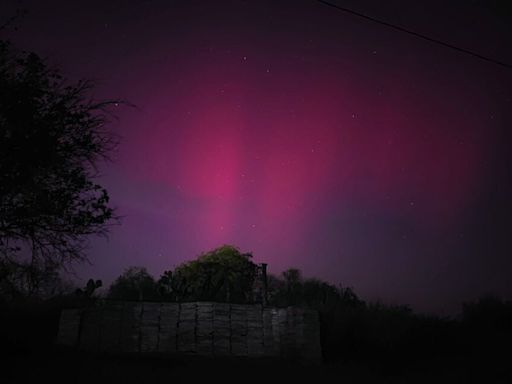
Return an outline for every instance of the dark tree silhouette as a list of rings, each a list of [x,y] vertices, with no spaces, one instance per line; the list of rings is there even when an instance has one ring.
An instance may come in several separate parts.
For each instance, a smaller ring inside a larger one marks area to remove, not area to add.
[[[158,285],[155,280],[144,267],[139,267],[133,266],[126,269],[125,272],[116,279],[109,288],[108,297],[113,299],[128,300],[136,300],[140,301],[145,300],[154,300],[160,298],[158,287]]]
[[[57,270],[71,262],[87,260],[84,252],[88,235],[105,234],[114,216],[107,191],[94,181],[99,161],[107,159],[116,142],[114,135],[105,128],[110,116],[109,108],[119,103],[115,101],[97,101],[89,97],[92,86],[87,80],[68,85],[59,71],[48,67],[46,63],[35,54],[17,51],[7,41],[0,41],[0,257],[4,263],[11,263],[19,267],[26,266],[29,271],[52,268]]]
[[[158,290],[160,295],[164,300],[171,301],[175,301],[176,297],[175,298],[175,293],[173,287],[173,274],[171,270],[165,270],[157,282],[158,286]]]
[[[512,301],[507,301],[495,295],[487,294],[475,301],[463,303],[462,320],[468,325],[474,328],[479,328],[483,330],[504,330],[512,332]]]
[[[72,283],[64,279],[55,268],[48,264],[41,266],[35,266],[30,264],[16,263],[0,260],[0,301],[10,301],[29,297],[48,298],[64,294],[70,293],[74,290]]]
[[[350,287],[337,287],[320,279],[310,278],[303,278],[301,270],[294,268],[289,268],[281,273],[279,277],[273,275],[269,275],[268,280],[268,287],[269,303],[276,306],[283,307],[292,305],[303,306],[317,309],[322,311],[331,309],[334,307],[359,307],[365,304],[354,292]]]
[[[92,298],[94,295],[95,291],[103,286],[102,280],[95,280],[91,279],[89,279],[86,285],[83,289],[81,288],[76,289],[75,292],[76,295],[88,298]]]

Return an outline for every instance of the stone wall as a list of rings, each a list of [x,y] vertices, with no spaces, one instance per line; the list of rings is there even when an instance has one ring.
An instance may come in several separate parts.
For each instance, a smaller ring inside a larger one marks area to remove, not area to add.
[[[224,356],[277,357],[319,361],[321,356],[318,311],[292,307],[284,308],[263,307],[259,305],[248,305],[206,302],[179,303],[126,302],[106,301],[95,306],[84,309],[71,309],[63,310],[60,321],[58,337],[59,344],[91,351],[186,354]]]

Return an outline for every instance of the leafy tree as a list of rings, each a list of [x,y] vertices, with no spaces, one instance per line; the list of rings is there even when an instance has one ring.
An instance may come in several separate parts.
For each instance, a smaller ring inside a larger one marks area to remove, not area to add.
[[[92,278],[88,280],[86,285],[83,289],[81,288],[76,289],[75,291],[75,295],[87,298],[93,298],[94,296],[95,291],[103,286],[102,280],[93,280]]]
[[[192,300],[202,300],[245,303],[253,301],[253,285],[257,270],[256,264],[251,261],[252,253],[241,253],[239,249],[230,245],[225,245],[201,255],[195,260],[182,264],[175,269],[172,279],[172,286],[177,300],[185,301]]]
[[[506,301],[495,295],[487,294],[475,301],[463,303],[462,319],[464,323],[470,326],[483,329],[505,330],[512,331],[512,301]]]
[[[52,69],[36,54],[16,51],[8,42],[0,41],[0,259],[31,271],[61,268],[74,261],[82,261],[86,259],[84,252],[88,235],[105,234],[114,216],[107,191],[94,181],[99,161],[107,159],[116,142],[115,138],[106,128],[109,115],[108,109],[117,101],[96,101],[88,96],[93,86],[87,80],[68,85],[59,71]],[[30,280],[36,278],[35,274],[29,275]]]
[[[73,288],[72,283],[62,278],[58,270],[47,263],[40,265],[36,265],[33,263],[22,264],[18,263],[13,263],[8,260],[0,260],[0,299],[5,300],[21,299],[29,297],[36,297],[44,299],[72,292]]]
[[[338,287],[321,280],[312,278],[304,279],[300,270],[293,268],[286,270],[278,277],[269,274],[268,283],[268,295],[270,304],[281,307],[294,305],[303,306],[319,309],[320,311],[331,309],[335,307],[359,307],[364,305],[364,302],[358,298],[351,288]]]
[[[133,266],[126,269],[125,272],[116,279],[109,288],[108,297],[113,299],[128,300],[155,300],[160,298],[157,284],[155,280],[144,267],[139,267]]]
[[[285,290],[284,294],[288,305],[295,305],[301,302],[302,296],[302,274],[300,270],[294,268],[290,268],[282,273],[282,277],[284,281],[284,286]]]
[[[173,285],[173,274],[171,270],[168,270],[163,272],[157,283],[158,287],[158,291],[161,297],[166,300],[171,301],[175,301],[176,299],[174,290]]]
[[[309,306],[318,307],[329,307],[336,304],[342,303],[347,304],[352,301],[343,293],[351,288],[342,289],[318,279],[308,279],[303,282],[302,290],[303,294],[302,301]]]

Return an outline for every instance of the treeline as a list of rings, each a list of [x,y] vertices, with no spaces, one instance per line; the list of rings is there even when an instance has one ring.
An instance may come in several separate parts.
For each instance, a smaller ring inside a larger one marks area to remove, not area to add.
[[[409,364],[438,356],[469,354],[477,356],[480,364],[487,359],[495,358],[498,351],[512,342],[512,303],[493,296],[485,296],[476,301],[463,304],[460,315],[455,319],[417,314],[408,305],[396,306],[365,302],[349,287],[337,286],[315,278],[304,278],[299,269],[289,269],[278,275],[267,275],[266,300],[268,305],[280,307],[293,306],[303,306],[319,310],[321,325],[321,342],[325,361],[356,361],[374,362],[383,369],[391,371],[401,369],[403,364]],[[262,302],[264,292],[262,270],[259,265],[255,264],[250,253],[242,253],[235,247],[226,245],[200,255],[197,259],[181,264],[172,271],[165,271],[155,280],[144,267],[130,267],[112,283],[105,294],[107,298],[129,300],[185,301],[215,301],[239,303]]]
[[[240,303],[262,302],[266,293],[267,305],[279,307],[302,306],[317,309],[320,315],[322,352],[326,361],[336,361],[373,362],[383,369],[391,371],[400,369],[405,364],[411,364],[438,356],[475,355],[480,362],[499,359],[497,352],[512,343],[512,303],[490,295],[463,305],[461,315],[455,319],[427,316],[415,313],[407,306],[394,306],[364,302],[351,288],[338,286],[316,279],[304,278],[298,269],[289,269],[277,276],[268,274],[265,287],[262,268],[253,262],[251,254],[241,252],[234,246],[223,246],[200,255],[197,259],[181,264],[173,270],[164,271],[158,278],[153,277],[144,267],[129,267],[100,295],[97,290],[103,285],[100,280],[89,280],[85,287],[72,289],[58,279],[54,280],[59,288],[51,289],[50,279],[44,279],[44,300],[23,289],[24,285],[13,278],[0,284],[0,297],[3,301],[3,308],[15,309],[15,311],[3,310],[2,321],[10,321],[11,327],[3,325],[3,329],[12,329],[12,325],[23,327],[24,337],[40,338],[48,342],[57,331],[59,314],[62,308],[90,305],[101,299],[160,301],[184,302],[189,301],[210,301]],[[24,301],[32,304],[24,307],[17,304]],[[11,342],[20,346],[20,339]],[[9,313],[17,314],[8,320]],[[6,337],[14,337],[12,331]]]
[[[241,253],[235,246],[225,245],[200,255],[197,259],[181,264],[173,271],[165,270],[157,280],[143,267],[128,267],[111,285],[106,293],[106,298],[125,300],[192,301],[211,301],[241,303],[260,303],[264,301],[269,305],[281,307],[296,305],[318,308],[322,306],[343,303],[355,306],[364,304],[350,288],[338,287],[318,279],[304,279],[300,270],[291,268],[278,275],[263,276],[262,266],[253,263],[251,253]]]

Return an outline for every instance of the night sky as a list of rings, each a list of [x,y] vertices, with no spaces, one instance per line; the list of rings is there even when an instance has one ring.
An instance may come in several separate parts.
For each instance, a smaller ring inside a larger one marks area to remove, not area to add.
[[[75,267],[80,278],[100,278],[108,283],[130,265],[144,265],[155,275],[218,245],[229,243],[253,253],[256,262],[269,262],[270,273],[278,273],[289,267],[301,268],[306,277],[317,277],[352,288],[364,299],[412,305],[416,310],[446,314],[459,311],[461,302],[491,292],[507,297],[512,296],[510,148],[512,115],[512,70],[361,19],[311,0],[269,1],[18,1],[6,0],[0,4],[0,16],[4,19],[22,7],[30,12],[4,33],[20,49],[36,51],[72,79],[87,78],[96,80],[95,98],[123,98],[137,107],[119,106],[111,128],[123,138],[112,164],[102,165],[101,182],[107,187],[123,223],[113,228],[109,239],[94,239],[88,255],[93,264]],[[496,1],[417,1],[331,1],[343,6],[505,62],[512,63],[512,15]]]

